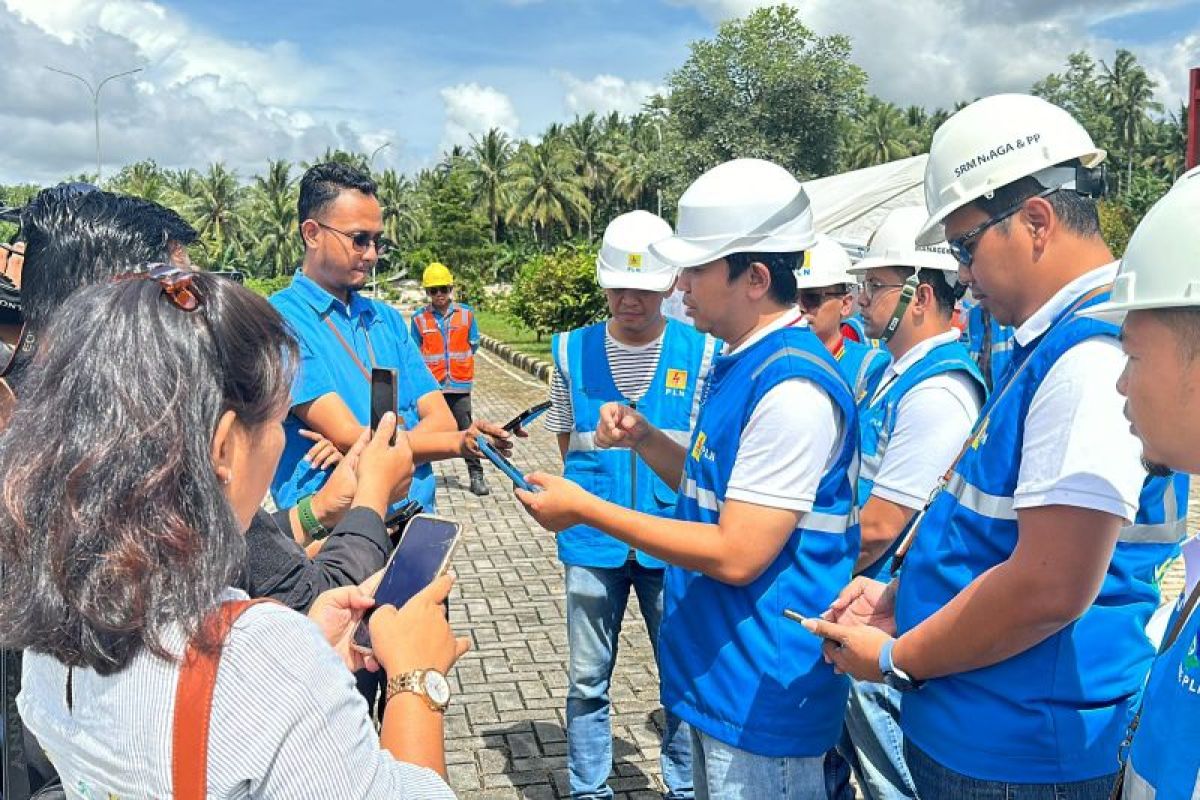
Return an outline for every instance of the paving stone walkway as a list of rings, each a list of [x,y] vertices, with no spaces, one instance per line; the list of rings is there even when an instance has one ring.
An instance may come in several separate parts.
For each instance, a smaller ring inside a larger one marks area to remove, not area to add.
[[[458,581],[451,608],[451,622],[458,633],[472,635],[474,649],[460,661],[450,678],[456,697],[446,716],[447,758],[451,785],[463,800],[567,797],[565,720],[566,646],[562,568],[556,557],[553,537],[535,525],[512,496],[510,483],[485,463],[491,496],[478,498],[468,493],[465,463],[457,461],[437,465],[439,510],[466,523],[466,536],[455,562]],[[615,767],[610,783],[618,798],[644,800],[660,797],[659,741],[662,719],[658,701],[658,680],[652,652],[636,602],[627,610],[611,692]],[[476,417],[502,422],[548,395],[548,387],[485,352],[477,360]],[[518,443],[513,460],[523,470],[562,470],[554,438],[536,425],[532,437]],[[1164,596],[1176,596],[1182,584],[1182,569],[1176,566],[1164,580]],[[1193,492],[1190,530],[1200,529],[1200,494]]]

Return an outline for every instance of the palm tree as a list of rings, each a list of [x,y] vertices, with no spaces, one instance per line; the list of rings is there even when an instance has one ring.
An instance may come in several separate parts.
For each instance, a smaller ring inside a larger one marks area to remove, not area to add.
[[[563,145],[560,139],[548,136],[537,144],[523,143],[513,161],[513,203],[509,212],[509,220],[529,225],[536,240],[548,245],[550,231],[555,227],[561,227],[569,237],[580,222],[590,220],[591,204],[576,173],[570,150]]]
[[[592,208],[596,206],[603,192],[606,178],[611,174],[613,167],[613,157],[606,147],[604,132],[598,123],[595,112],[582,117],[576,117],[575,121],[564,129],[564,140],[571,149],[576,171]],[[589,212],[587,220],[587,230],[588,240],[592,238],[592,220]]]
[[[403,250],[410,246],[420,238],[425,224],[413,183],[406,177],[389,168],[381,174],[377,183],[378,188],[377,196],[383,212],[384,237]],[[399,263],[399,254],[394,251],[383,258],[385,271],[393,270]]]
[[[1154,123],[1153,131],[1146,148],[1147,154],[1141,162],[1141,166],[1155,171],[1173,183],[1186,168],[1187,122],[1188,109],[1186,103],[1181,103],[1178,113],[1169,112],[1166,118]]]
[[[262,266],[254,272],[265,271],[267,277],[273,277],[290,269],[300,260],[302,253],[297,221],[297,205],[298,193],[296,180],[291,177],[291,164],[283,159],[270,161],[265,176],[256,176],[249,191],[250,214],[254,224],[256,240],[253,247],[255,262]]]
[[[848,154],[850,166],[860,168],[872,166],[909,156],[913,150],[912,133],[906,122],[904,113],[894,105],[872,98],[865,112],[860,118],[853,143]]]
[[[241,192],[235,172],[226,168],[223,163],[215,163],[210,165],[207,173],[199,177],[195,182],[194,193],[188,206],[192,221],[213,260],[224,260],[232,252],[229,247],[238,243],[235,235],[238,222],[237,207]]]
[[[167,174],[152,160],[145,160],[123,167],[117,175],[107,181],[106,188],[114,192],[130,195],[161,204],[166,202],[169,189]]]
[[[1121,144],[1126,163],[1126,179],[1124,189],[1127,193],[1132,185],[1132,170],[1137,148],[1150,129],[1151,123],[1148,113],[1152,111],[1159,112],[1163,110],[1161,103],[1154,101],[1154,91],[1157,84],[1136,61],[1136,57],[1129,50],[1119,49],[1112,67],[1101,61],[1103,73],[1100,79],[1100,84],[1112,113],[1117,139]]]
[[[485,214],[490,225],[492,242],[497,243],[500,238],[508,201],[509,166],[515,149],[511,138],[498,128],[492,128],[480,139],[472,135],[471,140],[472,144],[468,169],[477,205]]]

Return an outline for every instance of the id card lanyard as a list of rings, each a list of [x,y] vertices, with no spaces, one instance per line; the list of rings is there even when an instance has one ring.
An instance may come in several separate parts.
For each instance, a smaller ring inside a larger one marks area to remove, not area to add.
[[[940,479],[924,506],[910,521],[901,534],[902,541],[893,558],[892,565],[893,574],[899,574],[907,554],[916,538],[925,515],[938,497],[948,486],[959,463],[977,441],[981,441],[986,434],[992,413],[1010,388],[1017,383],[1017,378],[1032,361],[1038,347],[1048,339],[1051,333],[1061,325],[1074,318],[1077,311],[1088,302],[1111,288],[1111,284],[1106,284],[1089,292],[1077,300],[1046,332],[1027,357],[1000,390],[1000,394],[991,403],[988,412],[977,421],[958,454]]]

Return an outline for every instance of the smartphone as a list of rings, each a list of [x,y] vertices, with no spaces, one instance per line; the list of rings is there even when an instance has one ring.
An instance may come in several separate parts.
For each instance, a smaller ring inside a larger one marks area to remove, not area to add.
[[[789,609],[784,609],[782,613],[787,618],[795,622],[803,624],[802,623],[807,619],[796,611]],[[840,644],[837,640],[822,636],[823,639]]]
[[[389,411],[398,415],[398,400],[397,395],[398,375],[397,370],[390,368],[381,368],[377,367],[372,370],[370,426],[372,432],[376,431],[383,416]],[[395,444],[394,434],[389,444]],[[397,419],[397,430],[400,426]]]
[[[551,408],[551,401],[548,400],[531,407],[522,412],[503,426],[504,430],[512,433],[519,429],[529,427],[527,426]]]
[[[406,527],[413,517],[422,512],[423,508],[419,502],[412,500],[408,500],[386,518],[384,522],[393,548],[397,546],[401,540]]]
[[[522,472],[506,458],[492,447],[485,436],[479,435],[476,440],[482,454],[516,484],[519,488],[529,491],[535,491],[534,487],[526,481]]]
[[[388,604],[399,608],[447,570],[458,543],[462,524],[450,519],[426,514],[418,514],[410,520],[398,545],[393,551],[375,595],[376,606]],[[366,613],[354,632],[353,643],[360,650],[369,652],[371,648],[369,621],[374,608]]]

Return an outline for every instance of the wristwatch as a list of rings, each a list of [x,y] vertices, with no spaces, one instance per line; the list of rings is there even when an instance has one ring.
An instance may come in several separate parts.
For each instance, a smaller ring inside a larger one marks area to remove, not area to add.
[[[399,674],[389,679],[386,686],[386,696],[389,701],[394,695],[403,692],[411,692],[423,697],[431,709],[440,712],[445,711],[450,702],[451,692],[446,678],[437,669],[421,669]]]
[[[914,679],[894,664],[891,654],[897,639],[893,638],[887,641],[880,653],[879,660],[879,667],[886,685],[901,692],[915,691],[924,685],[924,681]]]
[[[299,519],[303,532],[312,539],[319,540],[326,538],[331,532],[322,524],[312,508],[313,494],[301,498],[297,503],[297,510]]]

